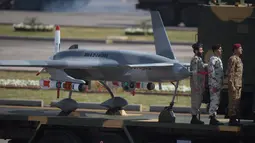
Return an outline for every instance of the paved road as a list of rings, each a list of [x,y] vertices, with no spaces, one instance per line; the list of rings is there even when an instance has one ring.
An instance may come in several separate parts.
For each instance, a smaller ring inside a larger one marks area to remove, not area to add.
[[[102,27],[117,27],[124,28],[140,24],[141,21],[146,20],[150,20],[151,18],[149,12],[138,13],[134,12],[123,12],[125,13],[119,12],[109,13],[91,12],[87,12],[83,13],[83,12],[78,13],[58,12],[36,12],[14,11],[0,11],[0,23],[3,24],[11,24],[23,22],[25,18],[29,18],[36,17],[38,18],[36,19],[45,24],[54,24],[66,26],[81,26]],[[191,30],[192,31],[197,30],[197,28],[185,27],[166,27],[169,29],[187,30]],[[151,22],[147,24],[151,25]]]
[[[60,25],[77,26],[110,26],[125,27],[138,24],[142,21],[140,20],[146,20],[151,18],[148,14],[143,15],[134,13],[129,13],[125,14],[121,13],[110,13],[112,14],[106,13],[67,13],[35,12],[28,12],[18,11],[20,12],[12,11],[0,11],[0,23],[3,23],[10,24],[23,22],[26,17],[30,18],[35,17],[41,22],[45,24],[56,24]]]
[[[135,4],[139,3],[138,2],[138,0],[106,0],[108,1],[102,0],[65,0],[65,3],[61,2],[63,1],[51,0],[51,3],[47,2],[49,1],[44,1],[42,2],[47,4],[41,4],[40,6],[42,7],[42,11],[53,12],[85,12],[83,13],[92,12],[111,13],[130,13],[143,14],[147,12],[147,11],[136,9]]]
[[[32,41],[12,40],[0,40],[0,60],[25,60],[29,59],[34,60],[43,60],[47,59],[53,54],[54,50],[53,45],[53,40],[52,42],[48,41]],[[111,49],[119,50],[117,49],[126,50],[131,50],[145,52],[155,53],[155,49],[154,45],[142,44],[127,45],[125,44],[104,44],[86,43],[82,42],[74,43],[66,42],[62,42],[61,45],[61,50],[63,50],[67,49],[73,44],[78,44],[80,49],[86,49],[107,50],[113,50]],[[189,62],[190,59],[192,55],[192,50],[193,49],[188,46],[173,45],[172,47],[177,58],[178,59],[182,62]]]

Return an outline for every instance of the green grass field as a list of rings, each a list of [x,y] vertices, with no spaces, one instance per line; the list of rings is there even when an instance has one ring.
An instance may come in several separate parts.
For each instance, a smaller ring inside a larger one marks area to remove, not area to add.
[[[47,73],[42,73],[38,76],[36,76],[36,73],[38,72],[28,72],[12,71],[0,71],[0,79],[15,79],[30,80],[39,80],[43,78],[48,78],[50,75]]]
[[[56,91],[52,90],[39,90],[19,89],[10,89],[0,88],[0,93],[1,91],[0,98],[3,99],[16,99],[37,100],[43,100],[45,105],[49,105],[51,101],[56,100],[57,100],[56,95]],[[148,111],[150,105],[168,105],[172,98],[172,96],[166,96],[146,95],[140,95],[138,94],[134,96],[130,95],[132,94],[124,93],[119,93],[116,95],[122,97],[127,100],[129,104],[142,104],[143,108],[144,111]],[[74,92],[73,95],[73,99],[77,100],[79,102],[103,102],[110,98],[110,94],[102,94],[82,93],[78,93]],[[177,96],[175,105],[178,106],[190,106],[190,97],[184,96]],[[60,99],[62,99],[68,97],[68,92],[66,91],[60,91]]]
[[[52,100],[56,100],[56,91],[52,90],[40,90],[18,89],[12,89],[0,88],[0,93],[1,91],[0,98],[3,99],[33,99],[43,100],[46,105],[50,103]],[[118,96],[124,97],[129,103],[130,104],[142,104],[143,106],[143,110],[148,110],[150,105],[168,105],[172,98],[172,96],[148,95],[141,95],[137,94],[133,97],[130,93],[124,92],[116,92],[114,93]],[[29,72],[0,71],[0,79],[13,79],[34,80],[38,80],[40,79],[49,77],[49,75],[45,73],[42,73],[38,76],[34,75],[37,73]],[[103,94],[81,93],[73,93],[73,98],[80,102],[102,102],[110,98],[109,94]],[[176,99],[176,106],[190,106],[190,96],[178,96]],[[64,98],[68,96],[68,92],[64,91],[60,91],[60,99]],[[184,80],[181,84],[189,85],[189,80]],[[93,88],[93,83],[92,86]]]
[[[68,38],[73,39],[71,38],[90,39],[106,39],[107,36],[125,36],[124,29],[118,28],[95,28],[75,27],[63,27],[62,25],[61,30],[61,38]],[[37,37],[54,37],[54,31],[52,32],[15,32],[12,26],[13,25],[0,25],[0,35],[9,36],[16,36]],[[168,30],[167,32],[170,40],[173,42],[195,42],[195,36],[197,32],[198,31],[181,31],[171,30],[173,31]],[[130,40],[147,40],[151,41],[153,40],[153,36],[128,36],[129,41]]]

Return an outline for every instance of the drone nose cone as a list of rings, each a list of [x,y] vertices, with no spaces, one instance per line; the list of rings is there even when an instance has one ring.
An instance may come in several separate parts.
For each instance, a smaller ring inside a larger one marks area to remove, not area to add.
[[[179,78],[184,79],[184,78],[188,78],[190,75],[190,74],[189,70],[182,65],[178,63],[175,63],[174,66],[174,72],[179,75]]]
[[[188,78],[190,75],[190,73],[188,69],[184,67],[180,70],[180,74],[181,74],[183,78]]]

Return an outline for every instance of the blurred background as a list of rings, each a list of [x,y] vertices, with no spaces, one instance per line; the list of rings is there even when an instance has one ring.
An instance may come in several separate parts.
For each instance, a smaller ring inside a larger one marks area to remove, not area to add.
[[[148,12],[146,10],[158,8],[157,9],[161,12],[163,20],[166,26],[173,26],[184,25],[190,27],[196,27],[198,23],[199,5],[202,4],[211,4],[219,2],[221,3],[234,4],[237,0],[0,0],[0,10],[11,10],[34,11],[57,12],[84,12],[89,13],[87,12],[110,13],[134,13],[137,15],[148,15]],[[253,3],[255,0],[246,0],[245,2],[249,3]]]

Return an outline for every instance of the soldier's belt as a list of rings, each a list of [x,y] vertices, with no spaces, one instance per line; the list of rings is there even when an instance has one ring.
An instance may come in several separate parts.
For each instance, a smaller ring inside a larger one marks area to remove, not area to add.
[[[209,73],[207,72],[196,72],[199,74],[203,75],[207,75]]]

